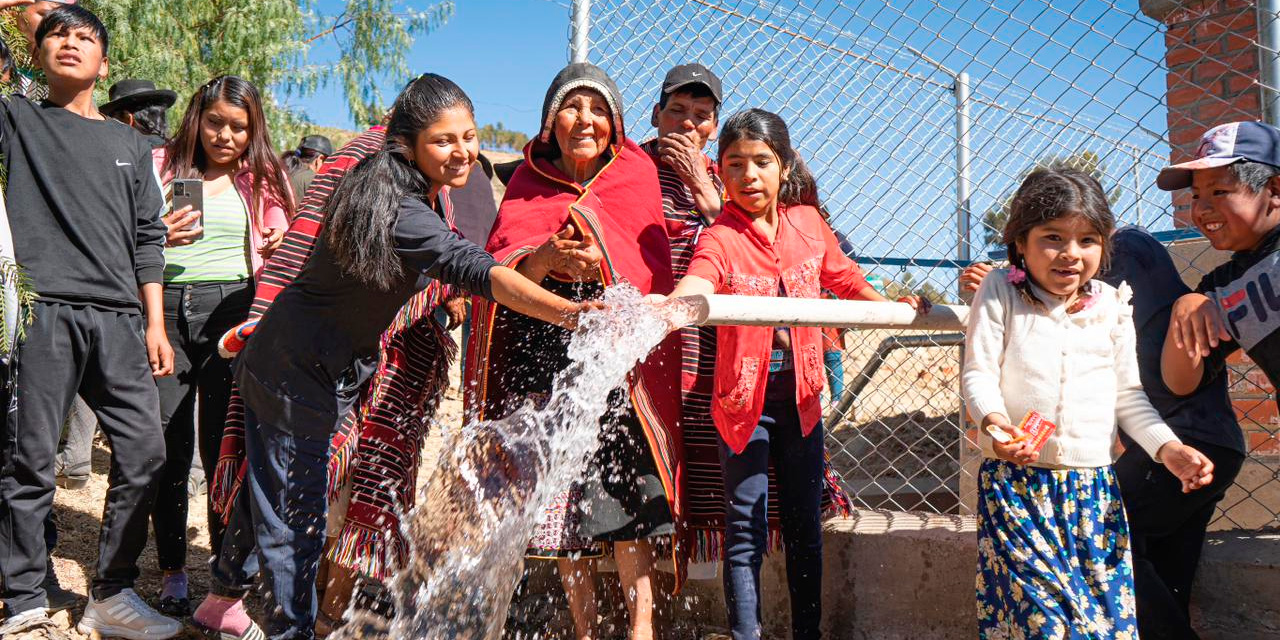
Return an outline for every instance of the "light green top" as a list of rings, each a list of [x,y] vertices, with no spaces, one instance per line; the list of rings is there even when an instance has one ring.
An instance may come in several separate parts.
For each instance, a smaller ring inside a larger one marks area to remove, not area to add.
[[[232,185],[216,196],[204,198],[204,235],[191,244],[165,248],[166,265],[163,279],[167,283],[218,282],[232,282],[248,279],[251,268],[249,258],[249,230],[247,208],[237,189]]]

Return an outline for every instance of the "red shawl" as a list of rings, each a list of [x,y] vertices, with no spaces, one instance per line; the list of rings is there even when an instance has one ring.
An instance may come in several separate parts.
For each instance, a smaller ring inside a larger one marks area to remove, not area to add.
[[[401,310],[381,338],[377,370],[365,388],[358,408],[346,416],[330,445],[329,477],[331,500],[349,478],[352,490],[343,528],[328,557],[339,564],[383,580],[404,562],[409,546],[400,534],[399,515],[413,506],[419,459],[429,422],[448,379],[448,368],[457,348],[429,314],[447,294],[446,288],[433,281],[427,289],[415,295]],[[280,248],[271,256],[259,278],[249,321],[258,320],[280,292],[300,274],[322,232],[327,202],[348,169],[383,146],[386,128],[375,127],[343,147],[325,162],[306,194]],[[217,467],[208,493],[214,509],[227,519],[245,474],[243,405],[234,387]],[[446,188],[441,192],[448,224],[454,226]]]
[[[627,282],[644,293],[670,293],[674,286],[670,252],[656,170],[652,161],[633,141],[626,139],[613,149],[614,156],[586,187],[573,182],[546,158],[536,154],[547,145],[536,140],[525,146],[525,162],[518,168],[510,182],[486,249],[506,266],[514,266],[570,221],[585,234],[592,234],[602,251],[601,276],[605,286]],[[629,382],[629,397],[642,425],[661,479],[678,533],[673,544],[678,579],[683,580],[685,561],[684,544],[680,541],[683,524],[683,456],[680,429],[680,349],[678,333],[673,333],[635,370]],[[517,339],[495,326],[496,305],[478,298],[474,304],[473,327],[468,355],[466,415],[478,419],[497,417],[485,415],[486,407],[502,403],[509,395],[498,386],[496,372],[510,364],[490,360],[491,345]]]

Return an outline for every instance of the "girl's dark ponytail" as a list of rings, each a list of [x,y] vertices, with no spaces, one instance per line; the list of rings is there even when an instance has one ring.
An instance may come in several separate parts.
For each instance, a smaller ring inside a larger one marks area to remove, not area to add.
[[[787,179],[782,182],[778,198],[781,203],[789,205],[801,204],[811,206],[815,208],[821,208],[816,181],[799,155],[792,149],[792,159]]]
[[[404,147],[397,141],[389,139],[384,147],[355,165],[342,180],[330,199],[325,227],[326,240],[342,271],[379,290],[389,291],[404,272],[403,262],[395,251],[393,233],[401,201],[408,196],[424,197],[430,186],[420,172],[410,165],[404,154]]]

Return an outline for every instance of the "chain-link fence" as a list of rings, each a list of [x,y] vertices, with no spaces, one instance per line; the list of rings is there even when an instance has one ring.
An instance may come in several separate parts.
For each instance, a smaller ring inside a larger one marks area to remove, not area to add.
[[[794,141],[816,176],[834,227],[856,247],[857,259],[893,293],[909,289],[949,303],[957,300],[959,269],[974,260],[1000,257],[997,237],[1008,200],[1024,175],[1035,166],[1066,163],[1090,171],[1103,183],[1121,223],[1142,225],[1170,244],[1188,282],[1225,258],[1207,253],[1199,235],[1176,224],[1172,200],[1154,187],[1155,175],[1172,154],[1194,151],[1194,140],[1206,127],[1227,120],[1258,119],[1262,100],[1258,82],[1260,49],[1255,10],[1236,0],[1207,1],[1198,13],[1169,2],[1141,2],[1145,15],[1133,3],[965,0],[955,2],[818,0],[596,0],[590,4],[590,59],[609,70],[624,92],[631,135],[639,139],[653,133],[647,123],[664,72],[676,64],[701,61],[722,77],[726,90],[724,115],[755,105],[778,113],[789,123]],[[960,335],[855,330],[846,333],[842,360],[844,391],[836,400],[828,434],[832,463],[862,506],[958,513],[971,512],[977,459],[971,426],[964,421],[959,392]],[[1222,504],[1218,528],[1255,528],[1277,525],[1280,491],[1274,395],[1261,373],[1243,362],[1233,365],[1233,390],[1252,456],[1236,487]]]

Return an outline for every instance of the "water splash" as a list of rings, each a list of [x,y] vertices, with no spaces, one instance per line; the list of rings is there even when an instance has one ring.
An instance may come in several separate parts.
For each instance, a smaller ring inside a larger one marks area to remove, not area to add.
[[[511,596],[521,576],[525,549],[543,506],[581,477],[597,447],[600,416],[607,412],[610,393],[624,384],[628,373],[669,333],[669,314],[642,302],[640,292],[628,285],[618,285],[604,292],[605,309],[584,314],[567,350],[572,364],[556,375],[551,396],[540,409],[529,401],[504,419],[474,423],[445,433],[441,458],[415,508],[405,520],[411,548],[409,563],[390,583],[397,611],[386,632],[390,638],[478,640],[500,637]],[[359,629],[358,622],[346,628]]]

